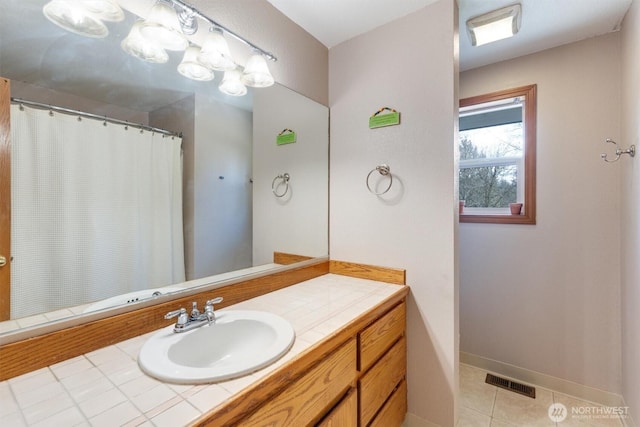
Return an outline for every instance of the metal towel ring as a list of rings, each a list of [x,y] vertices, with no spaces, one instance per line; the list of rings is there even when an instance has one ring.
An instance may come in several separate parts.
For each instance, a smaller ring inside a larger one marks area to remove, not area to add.
[[[289,185],[290,175],[287,173],[283,173],[285,174],[278,175],[273,179],[272,184],[272,191],[276,197],[280,198],[286,195],[288,191],[289,187]],[[285,188],[284,192],[280,193],[277,192],[276,188],[280,186],[280,185],[284,184]],[[277,180],[281,179],[282,183],[278,184],[277,186],[275,185]]]
[[[390,167],[386,164],[382,164],[377,166],[372,170],[368,174],[366,178],[366,184],[369,191],[373,194],[378,196],[382,195],[386,193],[391,189],[393,181],[393,176],[390,171]],[[370,185],[370,178],[373,172],[378,171],[382,176],[389,176],[389,183],[386,189],[381,192],[377,192],[372,189]]]

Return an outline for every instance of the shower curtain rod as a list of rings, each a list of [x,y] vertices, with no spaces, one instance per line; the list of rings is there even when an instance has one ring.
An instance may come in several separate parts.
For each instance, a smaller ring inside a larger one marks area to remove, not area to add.
[[[37,108],[45,109],[53,111],[75,115],[82,117],[90,118],[104,121],[106,123],[118,124],[120,125],[129,126],[133,128],[155,132],[168,136],[182,137],[182,133],[177,133],[162,129],[146,125],[134,123],[123,120],[108,117],[86,112],[83,112],[78,110],[46,104],[12,97],[10,101],[16,104],[25,105]]]

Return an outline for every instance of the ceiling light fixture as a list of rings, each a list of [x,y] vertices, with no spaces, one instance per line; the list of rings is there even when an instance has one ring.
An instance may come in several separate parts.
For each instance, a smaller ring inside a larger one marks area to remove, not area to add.
[[[47,19],[56,25],[70,32],[83,36],[95,38],[105,38],[109,33],[108,29],[102,20],[89,11],[81,2],[69,0],[52,0],[43,6],[43,13]]]
[[[212,70],[198,62],[197,58],[200,52],[200,48],[196,46],[189,46],[186,50],[182,61],[178,66],[178,72],[184,76],[193,80],[202,81],[208,81],[213,80],[214,74]]]
[[[511,37],[519,31],[521,22],[521,4],[515,4],[469,19],[466,24],[472,46],[479,46],[496,41]]]
[[[220,29],[212,26],[206,36],[202,45],[201,53],[198,57],[199,62],[214,70],[223,71],[228,71],[236,69],[236,65],[231,56],[229,47]]]
[[[274,79],[269,70],[265,59],[261,52],[254,50],[246,65],[241,79],[244,84],[251,87],[261,88],[268,87],[274,84]]]
[[[241,78],[241,72],[236,69],[234,70],[225,71],[223,80],[219,86],[219,90],[224,93],[231,96],[244,96],[247,92],[246,86],[242,83]]]
[[[156,42],[165,49],[175,51],[185,50],[188,46],[188,41],[182,31],[178,16],[172,4],[164,0],[157,0],[150,12],[148,18],[140,25],[140,33],[146,38]]]
[[[166,63],[169,58],[168,54],[165,50],[155,43],[143,37],[140,33],[139,29],[142,24],[143,20],[138,20],[134,24],[126,38],[121,43],[121,48],[127,53],[135,57],[150,63]]]
[[[147,16],[135,22],[128,35],[120,44],[122,49],[130,55],[151,63],[165,63],[170,59],[166,50],[185,51],[184,56],[178,67],[179,72],[190,79],[205,81],[214,79],[214,70],[225,71],[224,77],[218,87],[224,93],[234,96],[241,96],[247,93],[247,86],[259,88],[271,86],[276,82],[269,70],[266,60],[277,61],[276,57],[223,26],[181,0],[155,0]],[[55,24],[74,33],[97,38],[106,37],[109,31],[103,21],[120,21],[124,19],[124,13],[116,0],[50,0],[43,8],[44,15]],[[250,47],[253,51],[242,73],[241,68],[232,58],[225,36],[230,36]],[[211,28],[202,43],[202,48],[196,45],[190,45],[188,37],[195,35],[198,30],[198,19],[205,21]]]

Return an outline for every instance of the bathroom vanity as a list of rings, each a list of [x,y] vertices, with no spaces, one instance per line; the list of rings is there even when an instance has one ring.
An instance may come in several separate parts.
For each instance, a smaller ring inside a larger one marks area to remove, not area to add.
[[[354,426],[400,426],[406,413],[406,348],[405,325],[407,288],[402,271],[401,280],[387,278],[384,271],[374,273],[358,265],[327,261],[328,272],[233,304],[225,309],[270,311],[288,320],[295,329],[296,337],[293,347],[283,358],[260,370],[237,379],[202,385],[178,385],[158,381],[142,373],[136,360],[140,348],[155,331],[99,348],[0,383],[1,424],[32,425],[44,420],[54,423],[58,419],[69,425],[85,422],[98,425],[140,425],[151,421],[154,425],[235,426],[289,425]],[[44,396],[42,390],[49,390],[50,395]]]
[[[308,352],[299,355],[297,359],[275,371],[273,375],[254,385],[225,404],[204,415],[197,421],[195,425],[282,426],[320,425],[325,426],[400,426],[406,413],[406,345],[405,330],[406,316],[405,289],[400,289],[383,303],[340,327],[335,334],[317,342]]]

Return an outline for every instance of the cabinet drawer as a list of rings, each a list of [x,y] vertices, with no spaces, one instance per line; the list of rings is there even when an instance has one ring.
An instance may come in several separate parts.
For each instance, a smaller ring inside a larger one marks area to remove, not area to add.
[[[321,422],[317,424],[317,427],[357,427],[357,391],[354,387],[340,402]]]
[[[384,405],[381,411],[379,412],[370,425],[372,427],[397,427],[401,426],[405,418],[407,411],[407,389],[406,380],[402,380],[400,384],[389,399]]]
[[[390,347],[404,332],[405,328],[406,308],[406,304],[403,302],[362,331],[359,335],[360,353],[360,361],[358,369],[363,373]]]
[[[309,425],[317,422],[346,390],[355,383],[356,375],[356,339],[351,339],[296,381],[280,394],[269,401],[248,417],[240,422],[239,425],[246,426],[297,426]]]
[[[359,382],[360,412],[360,420],[362,425],[368,425],[371,420],[394,390],[401,380],[405,377],[406,371],[406,338],[402,337],[367,373],[363,375]]]

